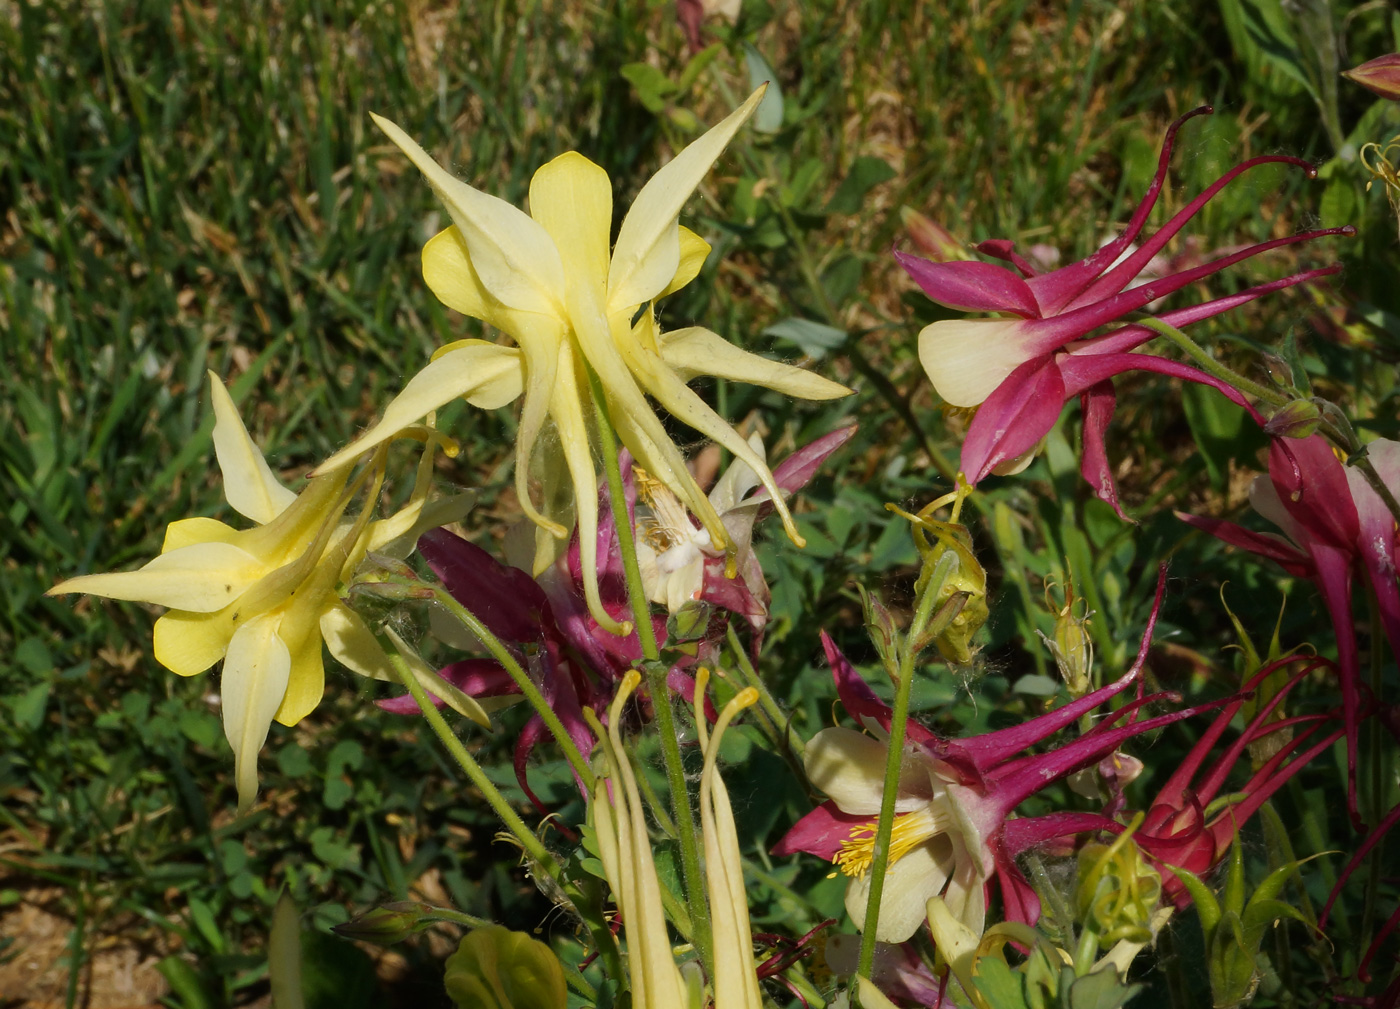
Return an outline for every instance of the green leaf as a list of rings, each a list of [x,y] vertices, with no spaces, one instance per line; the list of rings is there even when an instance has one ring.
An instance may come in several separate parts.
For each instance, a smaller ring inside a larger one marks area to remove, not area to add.
[[[171,996],[179,1009],[212,1009],[212,1004],[205,990],[198,973],[192,965],[177,956],[168,956],[156,964],[156,969],[171,987]]]
[[[11,696],[7,700],[14,723],[31,731],[37,731],[42,724],[51,687],[47,681],[32,686],[21,694]]]
[[[781,129],[784,116],[783,99],[776,75],[765,59],[752,44],[745,42],[743,46],[750,90],[755,89],[767,81],[768,88],[754,113],[750,123],[755,131],[768,134],[776,133]]]
[[[861,211],[866,196],[872,188],[893,178],[897,173],[888,163],[877,157],[864,155],[857,158],[827,205],[826,213],[855,214]]]
[[[1023,993],[1022,976],[1016,972],[1003,960],[996,956],[985,956],[978,960],[973,970],[974,984],[992,1009],[1026,1009],[1026,1002]]]
[[[769,326],[762,331],[765,335],[795,343],[808,357],[819,359],[825,356],[828,351],[839,348],[847,341],[849,334],[842,330],[806,319],[791,317]]]
[[[646,63],[637,62],[624,65],[620,70],[620,75],[632,85],[644,107],[652,113],[661,113],[667,106],[666,96],[677,92],[677,85],[658,69]]]
[[[703,71],[709,67],[724,49],[723,43],[715,43],[698,52],[690,59],[676,82],[676,90],[682,94],[688,92]]]

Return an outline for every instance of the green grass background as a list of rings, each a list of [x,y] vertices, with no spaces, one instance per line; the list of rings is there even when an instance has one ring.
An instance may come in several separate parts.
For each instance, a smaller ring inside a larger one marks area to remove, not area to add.
[[[738,25],[707,21],[712,62],[685,78],[690,55],[669,2],[14,1],[0,8],[0,871],[0,959],[26,950],[14,927],[37,907],[59,922],[63,964],[42,993],[0,990],[0,1004],[43,998],[75,1006],[101,987],[99,950],[124,943],[161,965],[167,1004],[198,1009],[254,1003],[267,994],[265,939],[272,901],[286,889],[305,911],[312,1005],[381,1005],[384,998],[433,1003],[441,946],[422,941],[379,963],[323,934],[347,909],[420,892],[525,929],[545,924],[548,908],[493,836],[492,820],[415,724],[377,712],[364,685],[332,673],[323,707],[294,730],[275,729],[263,756],[263,803],[235,820],[229,756],[215,708],[216,674],[178,681],[150,658],[148,607],[42,594],[70,574],[134,567],[157,552],[166,522],[191,514],[226,516],[210,448],[206,369],[227,380],[274,468],[293,481],[364,426],[438,345],[481,330],[435,302],[416,269],[419,246],[446,221],[418,176],[370,124],[368,111],[390,116],[475,186],[521,205],[533,169],[564,150],[579,149],[611,172],[619,209],[700,122],[713,123],[749,88],[753,48],[782,89],[783,120],[774,132],[746,131],[707,179],[685,218],[717,247],[699,280],[663,309],[668,328],[700,321],[750,350],[798,361],[806,348],[763,330],[796,317],[846,334],[814,366],[858,389],[849,401],[813,408],[740,386],[704,386],[729,417],[760,423],[777,454],[852,418],[863,430],[806,497],[804,556],[770,536],[763,552],[776,595],[765,670],[807,734],[828,719],[830,689],[814,636],[825,625],[866,660],[850,578],[907,600],[915,554],[882,503],[920,504],[946,489],[959,429],[939,412],[913,352],[918,329],[938,313],[893,265],[890,247],[910,249],[897,210],[916,207],[968,243],[1001,236],[1082,257],[1122,223],[1150,176],[1165,123],[1203,101],[1218,112],[1185,128],[1161,219],[1233,162],[1275,151],[1331,162],[1318,182],[1266,169],[1233,186],[1191,226],[1205,250],[1353,220],[1361,237],[1249,263],[1210,287],[1220,293],[1341,257],[1349,271],[1327,291],[1287,293],[1201,330],[1233,360],[1297,332],[1315,378],[1380,434],[1396,435],[1396,235],[1381,191],[1368,192],[1348,150],[1396,132],[1396,111],[1329,73],[1397,47],[1387,11],[1373,5],[1342,23],[1330,43],[1268,1],[744,3]],[[1228,577],[1234,608],[1265,639],[1278,604],[1278,576],[1185,532],[1169,509],[1238,511],[1260,443],[1212,399],[1136,378],[1125,383],[1113,447],[1139,527],[1123,526],[1076,477],[1073,410],[1027,477],[990,485],[977,533],[999,594],[977,683],[930,674],[919,705],[949,727],[986,727],[1041,703],[1022,675],[1053,673],[1029,632],[1049,627],[1042,585],[1071,573],[1094,610],[1101,669],[1119,669],[1145,616],[1156,558],[1176,554],[1178,579],[1166,620],[1187,692],[1232,663],[1216,591]],[[440,468],[440,482],[481,492],[467,528],[488,543],[519,513],[509,486],[513,414],[449,411],[463,454]],[[758,803],[746,813],[759,922],[815,923],[840,895],[816,875],[769,864],[763,850],[807,800],[795,783],[787,805]],[[1295,643],[1324,627],[1310,592],[1296,592],[1287,623]],[[509,733],[472,741],[510,789]],[[544,796],[581,813],[558,766],[543,765]],[[756,747],[745,767],[760,782],[767,758]],[[1315,841],[1330,836],[1323,803]]]

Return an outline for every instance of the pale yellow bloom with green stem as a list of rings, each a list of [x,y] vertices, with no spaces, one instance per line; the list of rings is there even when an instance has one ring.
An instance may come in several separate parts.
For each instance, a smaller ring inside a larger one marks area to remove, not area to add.
[[[607,774],[600,777],[590,805],[605,873],[622,918],[628,953],[628,969],[634,1009],[700,1009],[694,989],[676,966],[639,789],[619,731],[624,705],[641,680],[633,670],[626,675],[611,706],[606,730],[585,710],[601,741]],[[728,794],[716,767],[721,740],[732,718],[759,698],[756,689],[747,686],[725,705],[712,731],[707,731],[703,704],[710,671],[701,667],[696,677],[695,698],[697,731],[704,758],[699,797],[714,955],[711,1004],[718,1009],[762,1009],[738,838]]]
[[[454,178],[396,125],[376,115],[375,121],[424,174],[454,223],[423,248],[424,280],[444,304],[506,332],[516,348],[471,339],[444,346],[387,407],[381,421],[317,472],[328,471],[458,396],[486,409],[524,396],[516,450],[516,491],[523,510],[541,529],[563,540],[570,529],[533,502],[528,483],[536,447],[556,455],[543,467],[547,473],[566,472],[573,486],[587,601],[594,618],[610,631],[624,630],[602,607],[596,579],[597,479],[593,445],[589,372],[596,374],[606,410],[623,444],[640,464],[698,516],[716,551],[730,546],[722,521],[694,479],[647,397],[754,468],[769,491],[793,542],[803,543],[763,458],[685,383],[701,375],[751,383],[804,399],[832,399],[850,391],[815,374],[743,351],[706,329],[692,328],[664,334],[657,327],[652,303],[695,278],[710,246],[677,222],[681,210],[706,173],[762,99],[761,87],[741,107],[679,153],[643,186],[621,224],[616,244],[608,253],[613,215],[611,184],[606,171],[575,152],[564,153],[538,170],[530,183],[530,214]],[[540,439],[547,421],[552,421],[559,439]]]
[[[369,551],[391,548],[395,540],[414,540],[425,522],[446,521],[461,511],[425,506],[431,471],[431,452],[427,452],[408,505],[391,518],[371,523],[372,506],[350,522],[342,521],[349,502],[369,484],[368,500],[373,503],[382,485],[385,445],[352,483],[353,459],[312,479],[299,495],[278,482],[243,424],[223,383],[210,372],[211,397],[216,420],[213,438],[228,503],[256,525],[243,531],[208,517],[188,518],[169,524],[160,556],[135,571],[78,576],[58,584],[48,594],[83,593],[169,607],[153,628],[155,659],[178,675],[193,676],[224,660],[220,691],[225,734],[234,752],[240,811],[250,806],[257,793],[257,756],[274,720],[291,727],[314,709],[324,692],[323,640],[337,659],[356,672],[385,679],[393,674],[373,633],[341,600],[337,590]],[[490,720],[473,701],[454,690],[456,707],[486,725]],[[420,430],[417,434],[432,443],[439,436]]]

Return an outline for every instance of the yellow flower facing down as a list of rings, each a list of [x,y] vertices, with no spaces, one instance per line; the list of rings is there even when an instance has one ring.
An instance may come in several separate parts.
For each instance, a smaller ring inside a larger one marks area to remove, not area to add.
[[[722,521],[685,466],[684,459],[647,399],[652,397],[678,419],[725,447],[753,468],[769,491],[793,541],[802,542],[766,464],[739,434],[686,385],[700,374],[756,384],[802,399],[831,399],[850,393],[845,387],[808,372],[747,353],[702,327],[660,333],[651,304],[694,279],[710,250],[707,243],[677,223],[681,208],[763,96],[761,87],[740,108],[683,150],[644,185],[624,219],[610,255],[612,188],[606,171],[575,152],[564,153],[538,170],[530,183],[530,214],[453,178],[395,124],[375,115],[375,122],[424,174],[454,223],[424,246],[424,280],[443,303],[506,332],[515,348],[468,339],[443,347],[388,407],[381,421],[317,472],[327,472],[458,396],[487,409],[524,397],[516,451],[516,488],[523,510],[540,528],[563,540],[570,531],[532,500],[527,482],[537,444],[556,456],[546,461],[546,473],[565,469],[574,487],[586,595],[595,620],[612,631],[622,630],[601,606],[596,581],[597,480],[590,435],[593,419],[588,368],[597,375],[611,420],[632,456],[700,519],[716,551],[729,547]],[[557,429],[559,442],[539,439],[548,419]]]
[[[322,642],[349,668],[365,675],[389,678],[387,660],[370,628],[338,598],[337,588],[370,550],[390,549],[395,540],[413,540],[426,522],[446,521],[456,514],[425,506],[427,484],[423,467],[408,506],[388,519],[370,523],[368,508],[351,523],[341,522],[348,504],[370,474],[382,480],[381,464],[350,485],[352,459],[312,479],[299,495],[279,483],[244,426],[225,387],[211,371],[211,394],[216,421],[213,438],[228,503],[256,526],[240,531],[212,518],[197,517],[176,521],[168,527],[160,556],[136,571],[79,576],[57,584],[48,594],[83,593],[168,607],[154,627],[154,657],[178,675],[193,676],[224,660],[220,692],[225,733],[234,752],[240,811],[250,805],[257,793],[257,757],[274,719],[290,727],[316,707],[324,690]],[[490,719],[462,694],[456,700],[483,725]]]

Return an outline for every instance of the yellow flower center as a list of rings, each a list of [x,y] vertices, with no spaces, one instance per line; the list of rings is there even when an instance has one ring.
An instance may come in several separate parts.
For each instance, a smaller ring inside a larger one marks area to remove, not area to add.
[[[931,805],[896,816],[892,827],[888,865],[892,865],[916,846],[945,831],[950,824],[948,819],[937,814]],[[878,823],[876,819],[852,828],[847,840],[843,841],[833,860],[845,875],[855,878],[862,878],[869,872],[874,859],[874,849]]]

